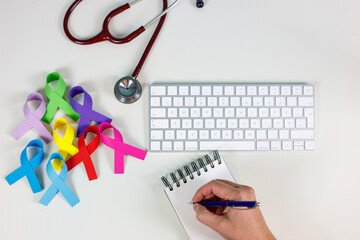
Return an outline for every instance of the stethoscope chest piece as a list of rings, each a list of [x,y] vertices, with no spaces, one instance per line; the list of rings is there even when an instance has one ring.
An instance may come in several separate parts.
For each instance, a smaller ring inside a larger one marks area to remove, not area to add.
[[[114,93],[117,99],[121,102],[127,104],[133,103],[137,101],[140,97],[142,92],[142,88],[140,82],[134,78],[129,76],[128,77],[124,77],[117,81],[114,87]]]

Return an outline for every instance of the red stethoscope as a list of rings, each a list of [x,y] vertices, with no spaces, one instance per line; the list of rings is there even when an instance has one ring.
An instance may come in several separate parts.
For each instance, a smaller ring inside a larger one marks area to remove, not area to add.
[[[160,20],[138,63],[134,71],[131,76],[124,77],[117,81],[114,87],[114,93],[116,97],[120,102],[128,104],[136,101],[141,97],[142,89],[140,82],[136,79],[161,29],[165,20],[166,14],[181,0],[175,0],[169,7],[167,0],[163,0],[163,11],[146,24],[140,27],[125,37],[119,38],[116,37],[111,34],[108,27],[110,22],[113,17],[128,9],[133,5],[141,1],[142,0],[135,0],[129,3],[127,3],[111,11],[104,19],[102,29],[96,36],[86,39],[78,39],[70,33],[68,25],[70,15],[82,0],[75,0],[71,6],[70,6],[65,15],[63,25],[65,33],[72,42],[83,45],[87,45],[105,41],[109,41],[116,44],[121,44],[129,42],[145,31],[147,27],[158,20]],[[196,6],[200,8],[204,5],[202,0],[197,0]]]

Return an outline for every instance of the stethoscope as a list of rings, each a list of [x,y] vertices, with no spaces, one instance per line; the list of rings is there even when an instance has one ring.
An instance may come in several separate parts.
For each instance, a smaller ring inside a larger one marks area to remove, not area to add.
[[[63,25],[65,33],[69,39],[75,43],[83,45],[87,45],[105,41],[109,41],[116,44],[121,44],[129,42],[145,31],[146,28],[158,20],[160,20],[138,63],[132,75],[124,77],[117,81],[114,87],[114,93],[116,97],[120,102],[128,104],[136,102],[141,97],[142,91],[141,85],[137,78],[146,59],[164,23],[166,15],[180,0],[175,0],[169,7],[167,0],[163,0],[163,12],[156,16],[145,25],[140,27],[125,37],[119,38],[113,36],[110,32],[108,27],[110,22],[113,17],[128,9],[133,5],[141,1],[142,0],[134,0],[133,2],[127,3],[111,11],[104,19],[102,29],[97,35],[88,39],[76,39],[70,32],[68,26],[69,18],[72,12],[82,0],[75,0],[71,6],[70,6],[65,15]],[[200,8],[204,5],[202,0],[197,0],[196,6]]]

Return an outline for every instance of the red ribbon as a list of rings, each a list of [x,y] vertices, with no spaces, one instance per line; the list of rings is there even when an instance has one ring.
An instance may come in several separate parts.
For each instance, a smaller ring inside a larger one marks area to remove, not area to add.
[[[66,165],[67,165],[69,171],[79,164],[79,163],[83,162],[84,165],[89,179],[90,181],[93,180],[97,179],[97,175],[93,164],[90,155],[96,150],[99,145],[100,141],[99,132],[98,128],[95,126],[89,126],[82,134],[79,139],[78,142],[78,146],[79,152],[66,161]],[[97,135],[96,136],[87,146],[85,143],[86,133],[89,133],[87,132],[91,132]]]

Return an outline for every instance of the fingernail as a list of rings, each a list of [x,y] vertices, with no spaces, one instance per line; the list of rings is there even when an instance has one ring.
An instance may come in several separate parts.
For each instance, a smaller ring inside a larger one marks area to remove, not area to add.
[[[198,207],[197,204],[194,204],[193,207],[194,211],[196,211]]]
[[[213,197],[214,196],[209,195],[207,196],[203,199],[207,200]]]

